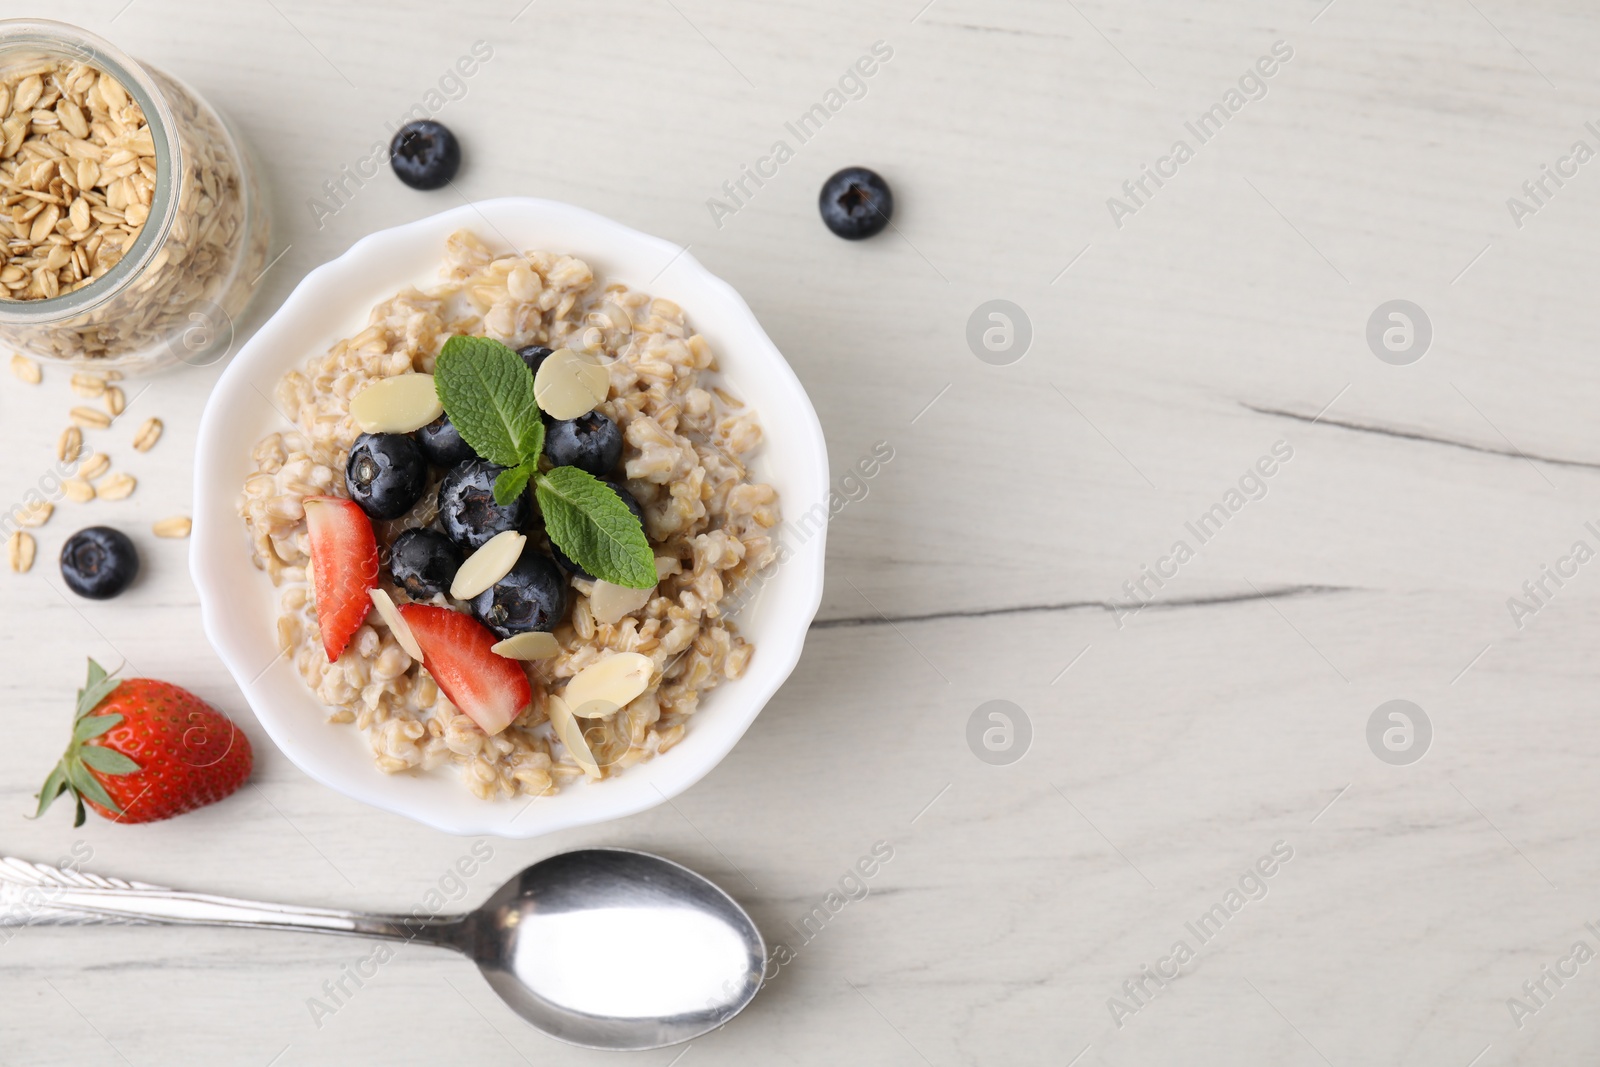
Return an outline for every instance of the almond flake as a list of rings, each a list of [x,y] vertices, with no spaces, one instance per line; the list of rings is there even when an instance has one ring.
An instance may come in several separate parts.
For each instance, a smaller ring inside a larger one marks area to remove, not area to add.
[[[655,587],[639,589],[617,585],[597,579],[589,596],[589,606],[591,614],[596,622],[613,624],[645,607],[655,594]]]
[[[368,591],[380,617],[391,632],[400,646],[413,661],[419,663],[423,662],[423,653],[411,629],[399,612],[388,592],[381,588],[374,588]]]
[[[492,646],[491,651],[505,658],[528,661],[550,658],[562,651],[559,642],[552,633],[540,631],[530,631],[515,635]]]
[[[39,384],[42,379],[42,371],[38,363],[18,353],[13,355],[10,364],[13,374],[22,381],[29,384]]]
[[[593,754],[570,708],[560,696],[549,696],[546,701],[546,713],[558,740],[563,744],[579,767],[591,778],[598,779],[601,775]]]
[[[427,425],[443,414],[443,407],[438,397],[433,375],[414,373],[378,379],[351,398],[349,409],[351,418],[364,433],[410,433]]]
[[[156,522],[152,527],[153,534],[159,538],[174,539],[181,539],[188,538],[192,530],[192,520],[186,516],[174,516]]]
[[[560,348],[543,361],[535,377],[535,396],[541,410],[558,420],[569,420],[587,413],[606,399],[609,393],[610,381],[608,371],[596,360],[567,348]]]
[[[469,600],[492,587],[509,573],[520,557],[527,540],[526,536],[515,531],[504,531],[490,539],[463,562],[450,585],[450,596],[460,600]]]
[[[655,669],[654,661],[649,657],[635,652],[622,652],[598,661],[583,669],[568,683],[561,696],[573,714],[582,718],[605,718],[615,713],[642,694],[648,688]]]

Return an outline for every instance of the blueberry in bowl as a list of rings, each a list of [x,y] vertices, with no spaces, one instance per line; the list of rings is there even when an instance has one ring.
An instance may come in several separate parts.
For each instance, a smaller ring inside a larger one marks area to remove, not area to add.
[[[379,434],[363,433],[351,448],[345,471],[347,487],[351,497],[370,518],[381,520],[395,519],[409,511],[427,489],[427,465],[422,451],[412,438],[403,434]]]
[[[550,558],[529,543],[509,573],[470,601],[471,612],[495,634],[504,639],[526,631],[552,631],[565,618],[567,580]]]
[[[510,506],[495,503],[493,491],[495,481],[504,468],[485,460],[478,459],[458,464],[445,475],[439,491],[439,520],[445,532],[457,545],[466,550],[479,548],[499,533],[521,529],[529,519],[530,505],[527,493],[520,494]]]
[[[132,541],[120,531],[110,527],[98,526],[81,530],[69,537],[63,546],[60,558],[60,567],[63,579],[71,591],[84,598],[100,600],[113,598],[125,590],[137,576],[140,568],[140,559]]]
[[[459,432],[447,415],[440,415],[437,419],[416,431],[416,441],[429,463],[442,468],[450,468],[462,462],[476,458],[476,453],[462,438]]]
[[[517,353],[532,372],[536,375],[545,359],[554,352],[551,348],[540,345],[529,345],[517,350]]]
[[[554,466],[574,466],[603,479],[613,472],[621,458],[623,443],[621,431],[609,417],[597,410],[570,420],[552,421],[548,427],[545,442],[545,454]]]
[[[431,190],[443,187],[455,177],[461,162],[460,144],[448,128],[435,121],[423,120],[408,123],[397,131],[390,145],[390,162],[395,174],[405,184],[417,190]]]
[[[858,166],[843,169],[835,173],[824,183],[819,198],[819,207],[824,223],[836,235],[849,240],[868,238],[880,232],[889,225],[894,209],[894,198],[886,181],[874,171]]]
[[[461,549],[447,536],[435,530],[424,528],[413,528],[402,532],[389,548],[389,565],[392,578],[413,600],[424,601],[447,592],[464,559]]]

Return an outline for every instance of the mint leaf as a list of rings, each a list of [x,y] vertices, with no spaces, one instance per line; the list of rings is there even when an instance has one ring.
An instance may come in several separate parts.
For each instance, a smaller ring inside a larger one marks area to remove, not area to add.
[[[518,354],[503,344],[488,338],[456,336],[446,341],[434,369],[436,389],[447,414],[461,436],[478,455],[498,465],[511,468],[537,457],[543,445],[544,429],[534,391],[534,377]]]
[[[550,539],[572,560],[595,577],[617,585],[641,589],[653,587],[657,581],[653,554],[640,522],[608,485],[579,468],[563,465],[538,476],[535,485],[536,498]]]
[[[537,471],[538,458],[536,457],[518,466],[505,469],[497,478],[494,487],[494,500],[502,507],[512,504],[525,490],[530,479]]]

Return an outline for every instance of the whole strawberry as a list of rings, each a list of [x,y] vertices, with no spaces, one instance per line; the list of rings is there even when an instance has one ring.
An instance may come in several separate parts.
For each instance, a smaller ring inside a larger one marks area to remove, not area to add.
[[[254,757],[247,737],[225,716],[182,688],[151,679],[116,680],[90,659],[86,686],[79,691],[71,743],[38,795],[37,818],[63,793],[71,793],[76,801],[75,827],[85,822],[85,803],[106,819],[128,823],[144,823],[170,818],[222,799],[237,790],[249,777]]]

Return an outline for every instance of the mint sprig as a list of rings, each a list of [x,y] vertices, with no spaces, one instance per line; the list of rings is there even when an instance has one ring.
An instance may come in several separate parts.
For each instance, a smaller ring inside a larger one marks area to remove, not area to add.
[[[546,434],[534,390],[534,376],[517,353],[494,339],[458,336],[446,341],[434,369],[436,388],[445,411],[465,442],[481,457],[506,469],[495,479],[494,498],[502,507],[511,503],[532,483],[549,539],[577,565],[600,580],[631,588],[651,588],[657,581],[653,553],[641,524],[610,486],[579,468],[562,465],[541,473],[538,468]]]
[[[462,438],[479,456],[507,469],[495,482],[495,500],[503,506],[512,502],[525,488],[543,448],[545,430],[534,391],[533,376],[519,355],[502,343],[489,338],[456,336],[447,340],[435,364],[435,384],[441,403]]]
[[[536,497],[549,536],[565,554],[587,572],[612,584],[641,589],[651,588],[657,583],[654,556],[640,523],[610,486],[579,468],[564,465],[539,476],[535,484]]]

